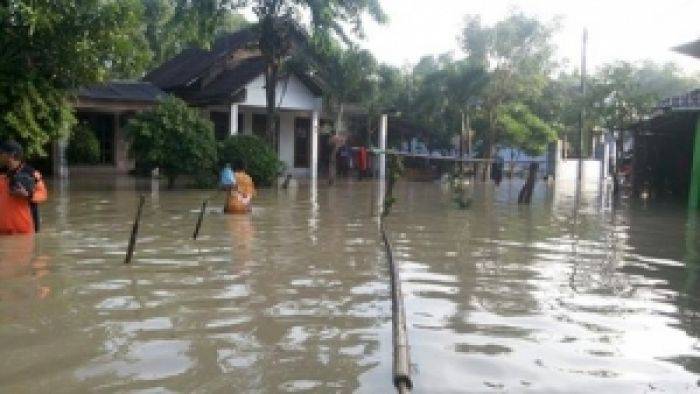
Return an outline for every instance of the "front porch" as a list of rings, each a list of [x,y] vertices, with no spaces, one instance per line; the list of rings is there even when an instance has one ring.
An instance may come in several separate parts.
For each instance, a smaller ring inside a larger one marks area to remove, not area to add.
[[[280,161],[284,163],[286,173],[296,177],[308,177],[315,178],[326,169],[324,157],[328,156],[327,140],[326,136],[329,135],[329,123],[322,119],[319,111],[309,110],[281,109],[279,113],[276,143],[276,149]],[[266,138],[266,113],[264,107],[233,104],[229,106],[210,106],[203,109],[214,125],[216,139],[220,141],[230,136],[237,135],[255,135],[262,138]]]

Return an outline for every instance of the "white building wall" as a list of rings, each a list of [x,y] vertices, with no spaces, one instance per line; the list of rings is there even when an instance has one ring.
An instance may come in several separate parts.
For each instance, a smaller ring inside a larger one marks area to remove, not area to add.
[[[279,81],[277,88],[277,103],[281,102],[280,109],[299,110],[307,110],[309,111],[316,110],[320,111],[322,106],[322,99],[319,97],[315,97],[313,93],[295,76],[291,76],[288,80],[285,87],[285,81]],[[264,75],[260,75],[248,84],[246,88],[246,100],[240,105],[262,107],[266,107],[265,82]]]

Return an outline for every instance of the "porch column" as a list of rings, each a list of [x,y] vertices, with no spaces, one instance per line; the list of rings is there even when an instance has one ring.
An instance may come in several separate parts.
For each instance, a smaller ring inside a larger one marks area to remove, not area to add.
[[[695,210],[700,209],[700,115],[698,115],[696,121],[693,156],[693,160],[691,172],[689,195],[689,208]]]
[[[379,176],[380,180],[386,180],[386,157],[387,139],[388,115],[384,114],[380,116],[379,139],[379,147],[380,151],[379,160]]]
[[[319,111],[312,111],[311,134],[311,179],[314,180],[318,179],[318,162],[319,154],[318,150],[319,138]]]
[[[230,107],[230,114],[229,133],[231,136],[238,135],[239,130],[238,119],[238,104],[231,104]]]

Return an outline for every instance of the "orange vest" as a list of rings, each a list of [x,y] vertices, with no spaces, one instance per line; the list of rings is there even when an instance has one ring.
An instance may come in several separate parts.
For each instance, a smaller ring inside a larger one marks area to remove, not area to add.
[[[35,189],[32,195],[32,203],[42,203],[47,201],[48,197],[48,190],[41,174],[39,171],[34,171],[33,175],[35,179]]]
[[[0,175],[0,234],[8,235],[9,234],[29,234],[34,233],[34,223],[32,217],[28,200],[24,198],[12,196],[10,192],[9,180],[6,175]]]

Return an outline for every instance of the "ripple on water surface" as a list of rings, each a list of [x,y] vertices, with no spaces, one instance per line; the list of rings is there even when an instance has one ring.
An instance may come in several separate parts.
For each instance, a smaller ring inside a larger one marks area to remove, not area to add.
[[[149,194],[134,262],[129,267],[122,264],[137,198],[128,180],[88,189],[76,181],[43,207],[45,228],[37,238],[5,237],[0,242],[0,391],[76,392],[89,390],[155,392],[201,391],[206,392],[391,392],[391,317],[387,268],[372,211],[376,211],[378,194],[369,182],[341,183],[334,188],[301,186],[289,191],[263,190],[252,215],[229,217],[209,209],[198,242],[190,240],[200,202],[209,193],[190,190]],[[539,186],[531,207],[515,205],[519,181],[497,187],[476,185],[474,206],[464,212],[453,208],[450,195],[431,183],[399,183],[395,210],[387,223],[402,274],[416,392],[690,392],[700,390],[699,271],[687,262],[697,260],[698,227],[679,210],[655,210],[624,206],[614,211],[599,209],[596,197],[581,199],[581,209],[574,211],[572,195]]]

